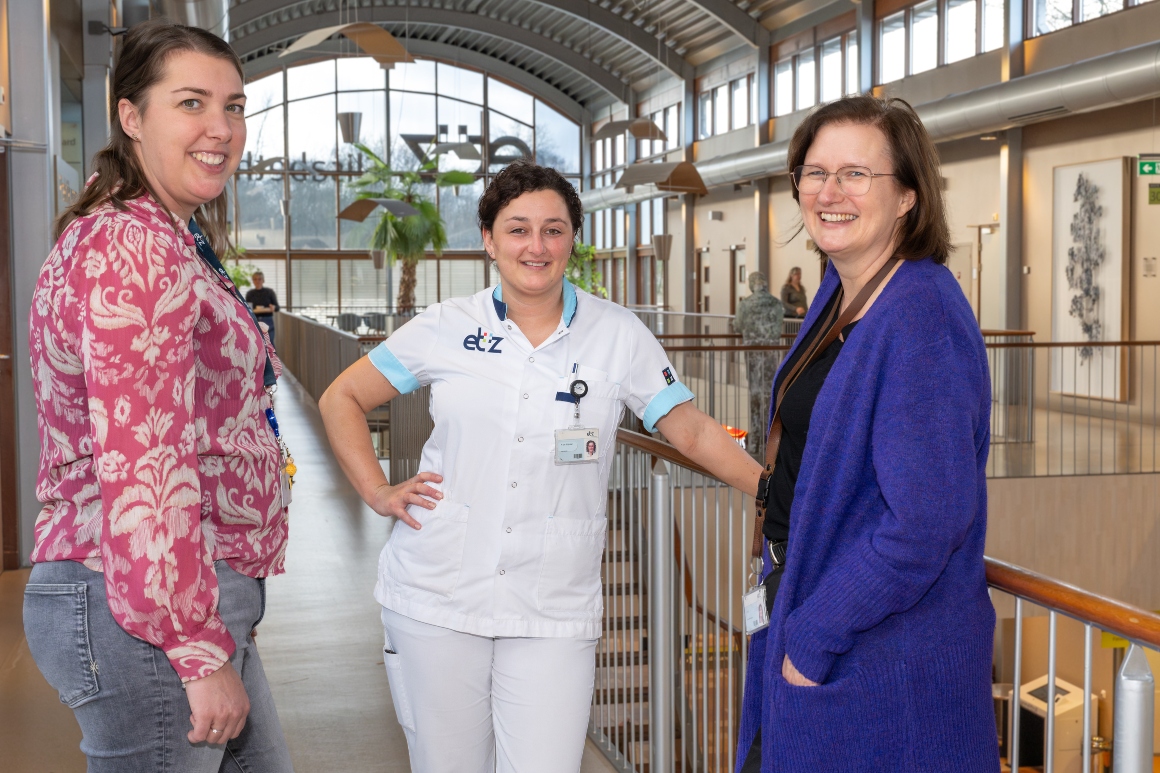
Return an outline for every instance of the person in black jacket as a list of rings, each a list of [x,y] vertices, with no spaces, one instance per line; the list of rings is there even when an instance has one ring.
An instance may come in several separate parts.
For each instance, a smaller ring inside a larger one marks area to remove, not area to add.
[[[269,336],[271,344],[275,344],[275,333],[274,312],[278,311],[280,307],[275,291],[264,286],[264,273],[258,270],[251,277],[253,288],[246,292],[245,300],[251,307],[259,322],[265,323],[269,330]]]

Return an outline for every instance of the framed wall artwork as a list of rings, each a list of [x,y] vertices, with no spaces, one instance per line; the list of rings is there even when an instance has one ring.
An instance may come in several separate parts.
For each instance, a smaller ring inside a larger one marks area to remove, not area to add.
[[[1051,391],[1068,395],[1121,402],[1127,400],[1128,351],[1123,347],[1103,346],[1099,343],[1125,341],[1129,335],[1130,278],[1131,158],[1120,158],[1055,167],[1053,184],[1051,341],[1058,343],[1078,343],[1076,347],[1052,348]]]

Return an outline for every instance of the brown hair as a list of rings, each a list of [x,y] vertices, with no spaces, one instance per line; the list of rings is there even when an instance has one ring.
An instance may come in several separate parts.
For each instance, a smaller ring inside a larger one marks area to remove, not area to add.
[[[796,266],[791,268],[787,276],[785,284],[788,285],[792,283],[793,277],[795,273],[801,276],[801,268]]]
[[[81,193],[76,203],[62,213],[55,224],[54,238],[58,238],[70,223],[108,202],[121,212],[127,209],[125,202],[147,193],[159,202],[156,192],[151,189],[133,147],[134,142],[125,132],[120,122],[118,104],[125,98],[143,112],[146,108],[148,90],[164,77],[164,67],[173,53],[191,51],[232,62],[244,82],[244,73],[240,59],[228,43],[204,30],[174,23],[162,18],[134,25],[127,34],[113,73],[109,105],[111,134],[108,144],[93,157],[92,170],[97,176]],[[228,245],[227,210],[227,194],[224,190],[218,197],[200,206],[195,213],[196,220],[207,236],[214,251],[223,258]]]
[[[931,257],[938,263],[945,264],[950,250],[950,237],[943,198],[938,154],[933,142],[912,106],[902,99],[862,95],[840,99],[816,109],[794,132],[788,151],[788,167],[792,170],[803,164],[806,154],[823,126],[834,124],[870,125],[878,128],[886,137],[895,183],[916,193],[915,204],[898,225],[895,256],[911,261]],[[795,185],[792,190],[795,201],[800,197]]]
[[[479,201],[477,214],[480,230],[492,231],[498,213],[513,200],[526,193],[544,190],[553,190],[561,196],[568,210],[575,237],[579,234],[583,223],[583,208],[578,194],[574,186],[554,168],[538,165],[526,159],[520,159],[510,164],[495,176]]]

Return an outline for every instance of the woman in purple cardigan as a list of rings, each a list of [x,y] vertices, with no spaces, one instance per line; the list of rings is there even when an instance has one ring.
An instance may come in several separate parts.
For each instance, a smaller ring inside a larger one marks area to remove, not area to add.
[[[772,607],[769,627],[752,636],[737,767],[742,773],[784,771],[949,771],[998,773],[999,761],[990,683],[995,616],[987,591],[983,559],[986,518],[985,464],[989,445],[990,384],[983,340],[971,309],[945,263],[949,244],[936,150],[912,107],[900,100],[858,96],[818,108],[796,131],[789,147],[789,163],[804,227],[830,263],[798,338],[773,384],[782,440],[769,476],[763,575]],[[838,337],[822,345],[832,327]]]

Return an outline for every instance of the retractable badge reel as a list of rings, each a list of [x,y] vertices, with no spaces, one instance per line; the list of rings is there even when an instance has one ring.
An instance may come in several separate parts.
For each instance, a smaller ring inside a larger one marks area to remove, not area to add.
[[[580,379],[574,379],[569,386],[569,393],[575,403],[575,409],[572,424],[566,429],[555,430],[556,464],[573,464],[599,461],[599,428],[586,428],[581,425],[580,416],[580,401],[588,394],[589,388],[586,382]]]

